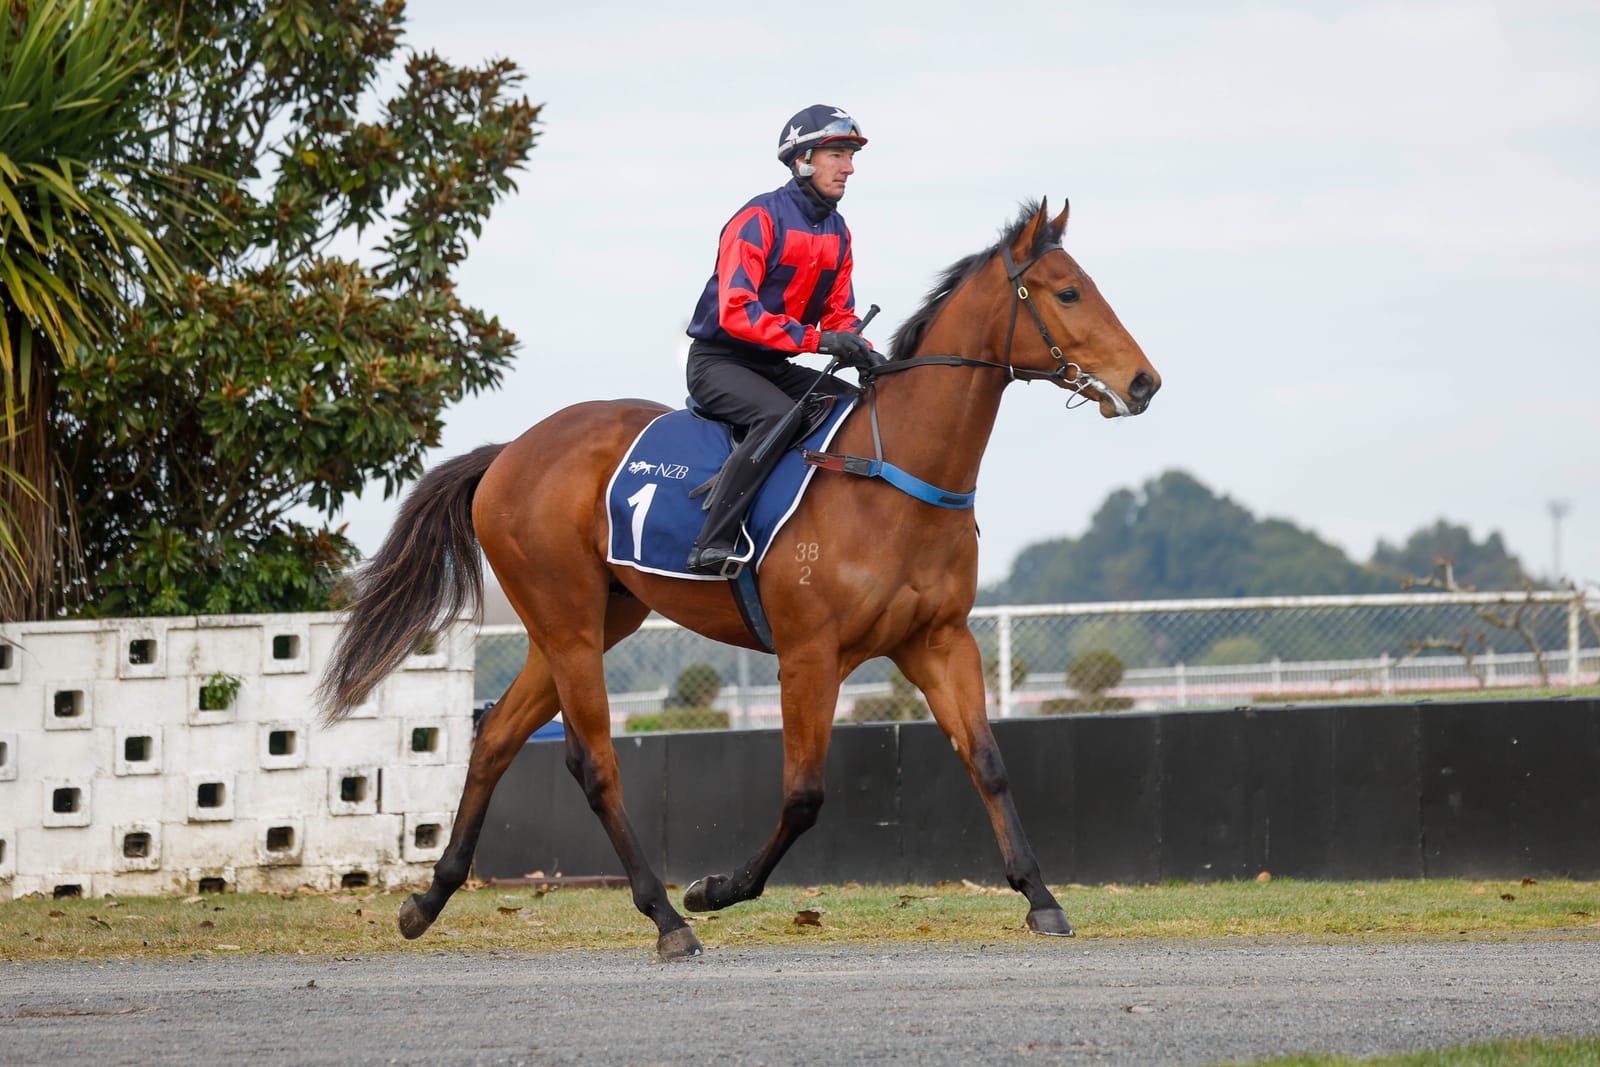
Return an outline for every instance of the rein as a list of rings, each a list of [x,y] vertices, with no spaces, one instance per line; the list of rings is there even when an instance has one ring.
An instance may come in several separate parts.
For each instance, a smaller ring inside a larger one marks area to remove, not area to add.
[[[1125,402],[1101,380],[1086,373],[1080,365],[1067,360],[1059,346],[1055,343],[1021,276],[1053,248],[1036,254],[1019,266],[1015,264],[1008,246],[1002,245],[1001,254],[1013,291],[1002,364],[956,355],[929,355],[880,364],[860,372],[869,402],[869,413],[875,457],[869,458],[803,449],[803,460],[812,466],[865,477],[879,477],[917,499],[943,508],[960,509],[972,507],[976,490],[963,493],[950,492],[923,481],[884,460],[878,419],[876,381],[879,377],[927,365],[964,366],[1005,370],[1010,381],[1052,381],[1072,393],[1065,405],[1070,410],[1090,401],[1083,390],[1093,387],[1112,400],[1120,413],[1127,414]],[[1015,367],[1010,360],[1019,304],[1027,306],[1042,339],[1059,366],[1050,372]]]
[[[1041,314],[1031,300],[1029,292],[1022,280],[1023,274],[1053,249],[1048,249],[1033,256],[1019,266],[1014,263],[1009,247],[1003,245],[1000,249],[1008,280],[1014,286],[1002,363],[997,363],[953,355],[922,356],[879,365],[864,373],[868,381],[887,374],[899,373],[923,364],[983,367],[1006,370],[1009,380],[1027,383],[1037,380],[1054,382],[1073,394],[1066,404],[1069,410],[1088,402],[1090,398],[1083,395],[1085,389],[1094,387],[1110,398],[1121,414],[1126,412],[1126,405],[1103,381],[1085,372],[1081,366],[1068,360],[1051,336]],[[1047,372],[1014,367],[1011,357],[1019,304],[1027,307],[1050,354],[1059,364],[1055,370]]]

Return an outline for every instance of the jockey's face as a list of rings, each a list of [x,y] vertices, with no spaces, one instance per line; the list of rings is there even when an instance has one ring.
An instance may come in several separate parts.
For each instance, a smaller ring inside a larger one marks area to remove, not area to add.
[[[822,195],[834,199],[842,199],[848,177],[854,173],[853,160],[856,148],[842,146],[836,147],[826,146],[812,150],[811,163],[816,170],[811,179],[814,188]]]

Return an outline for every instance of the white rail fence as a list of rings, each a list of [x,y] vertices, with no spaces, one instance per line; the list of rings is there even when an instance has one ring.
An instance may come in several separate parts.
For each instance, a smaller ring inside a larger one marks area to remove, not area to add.
[[[1061,702],[1093,696],[1104,706],[1149,710],[1531,690],[1574,690],[1600,683],[1600,631],[1595,622],[1597,603],[1580,590],[1506,593],[1409,593],[1369,596],[1263,597],[990,607],[974,609],[970,620],[987,662],[989,714],[996,718],[1063,710]],[[613,729],[623,731],[630,716],[653,715],[674,702],[675,679],[691,665],[709,664],[723,680],[712,706],[727,712],[734,727],[776,727],[782,721],[774,657],[716,644],[654,616],[607,656]],[[498,699],[526,654],[526,637],[518,626],[489,626],[478,633],[476,701]],[[836,715],[849,718],[858,700],[891,693],[891,664],[874,660],[858,669],[841,689]],[[1092,695],[1073,688],[1072,662],[1090,652],[1110,653],[1122,667],[1120,681]]]

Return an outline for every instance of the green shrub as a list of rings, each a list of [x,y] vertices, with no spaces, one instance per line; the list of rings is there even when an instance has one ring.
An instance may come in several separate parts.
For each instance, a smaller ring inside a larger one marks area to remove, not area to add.
[[[896,669],[889,677],[891,691],[889,695],[863,697],[856,700],[846,721],[858,723],[893,721],[915,721],[929,718],[931,713],[913,684]]]
[[[1246,635],[1238,635],[1219,639],[1194,661],[1197,666],[1218,666],[1263,663],[1270,658],[1263,643],[1257,637]]]
[[[697,708],[706,708],[713,704],[722,686],[720,671],[708,664],[698,663],[686,668],[679,674],[666,704],[670,707]]]
[[[731,717],[728,711],[701,706],[699,707],[669,707],[662,710],[659,717],[662,730],[669,731],[719,729],[728,729],[731,725]]]
[[[1108,711],[1118,711],[1130,709],[1133,705],[1133,699],[1129,697],[1113,697],[1101,695],[1094,696],[1053,698],[1040,703],[1035,713],[1042,716],[1078,714]]]
[[[731,725],[730,712],[713,708],[699,707],[667,706],[657,713],[639,713],[628,716],[625,725],[625,732],[629,734],[712,729],[728,729]]]
[[[1022,685],[1028,675],[1028,664],[1023,658],[1012,653],[1010,667],[1011,685],[1014,690]],[[984,672],[985,684],[991,692],[999,692],[999,656],[993,656],[984,662]]]
[[[1072,661],[1066,672],[1069,685],[1082,697],[1097,695],[1116,686],[1123,679],[1125,667],[1122,660],[1111,652],[1100,649],[1085,652]]]

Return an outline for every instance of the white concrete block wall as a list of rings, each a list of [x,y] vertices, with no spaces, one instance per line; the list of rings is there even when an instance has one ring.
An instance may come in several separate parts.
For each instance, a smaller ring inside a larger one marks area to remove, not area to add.
[[[245,890],[352,884],[380,886],[426,879],[448,839],[470,752],[474,630],[469,624],[455,627],[433,652],[409,658],[349,720],[329,729],[317,725],[314,691],[338,635],[338,616],[311,614],[25,623],[0,626],[0,898],[79,891],[84,895],[194,892],[203,886]],[[226,704],[204,691],[218,673],[240,681]]]

